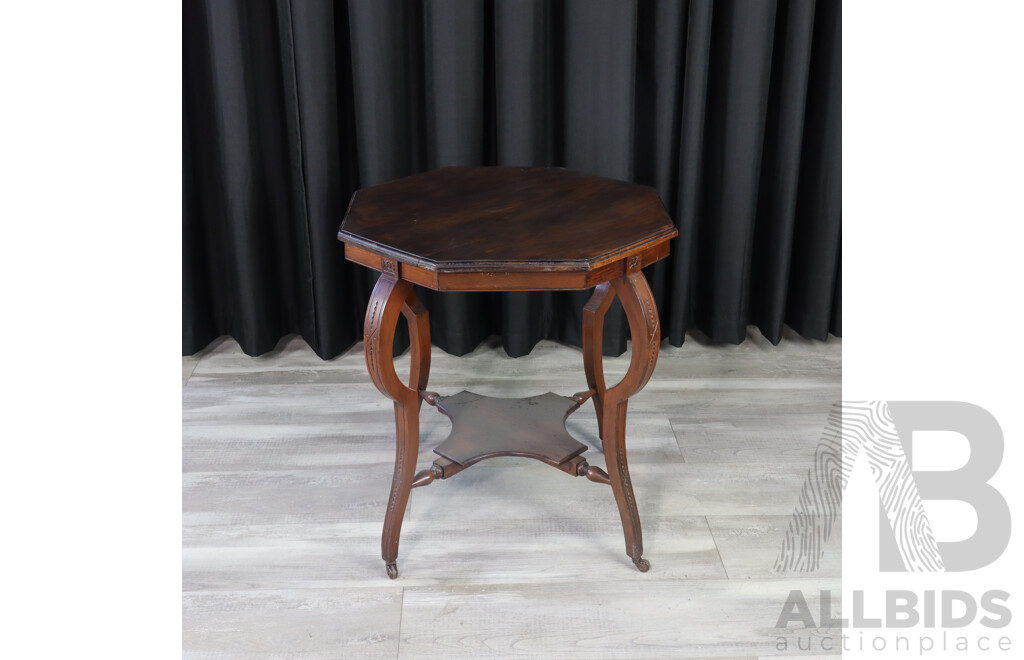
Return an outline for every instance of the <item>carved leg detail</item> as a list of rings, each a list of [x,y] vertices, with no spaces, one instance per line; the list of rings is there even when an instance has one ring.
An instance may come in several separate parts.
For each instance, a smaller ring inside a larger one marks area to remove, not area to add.
[[[390,578],[397,578],[397,557],[401,528],[413,482],[419,443],[419,390],[425,388],[429,374],[430,341],[428,316],[426,311],[416,298],[411,284],[384,273],[379,279],[369,302],[364,328],[365,355],[369,373],[374,383],[383,394],[394,401],[396,429],[396,455],[394,473],[382,535],[382,555]],[[410,387],[405,386],[396,375],[393,359],[393,342],[399,312],[404,314],[408,320],[412,346],[410,377]]]
[[[390,565],[394,565],[397,558],[401,529],[412,486],[419,443],[418,430],[418,407],[414,405],[404,405],[397,402],[394,404],[396,424],[396,457],[392,484],[382,536],[382,558]]]
[[[628,399],[645,385],[653,372],[660,342],[660,331],[657,312],[652,294],[642,272],[637,267],[630,272],[598,288],[584,310],[584,356],[588,385],[597,392],[594,396],[602,442],[608,468],[608,475],[619,511],[625,538],[626,551],[639,571],[646,572],[651,565],[642,556],[643,551],[642,530],[629,472],[625,446],[625,428]],[[620,299],[628,319],[632,340],[632,353],[630,367],[621,381],[613,387],[607,388],[604,383],[601,357],[602,327],[604,314],[616,294]]]
[[[642,558],[643,549],[642,530],[627,461],[624,440],[624,436],[627,402],[623,401],[606,409],[605,416],[605,436],[603,440],[603,447],[608,467],[609,478],[619,511],[625,537],[626,553],[636,562]]]

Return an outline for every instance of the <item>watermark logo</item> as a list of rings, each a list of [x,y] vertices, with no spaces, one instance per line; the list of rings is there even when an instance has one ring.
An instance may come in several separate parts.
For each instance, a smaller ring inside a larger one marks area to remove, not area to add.
[[[834,406],[773,568],[778,572],[812,572],[819,567],[826,543],[841,521],[843,495],[855,470],[868,469],[878,497],[879,523],[878,571],[885,572],[946,573],[976,570],[991,565],[1004,554],[1010,540],[1011,518],[1007,501],[989,482],[1002,463],[1004,444],[1002,431],[994,416],[979,406],[961,402],[904,401],[844,402]],[[962,651],[1011,650],[1011,639],[981,632],[971,636],[961,629],[977,624],[980,631],[994,631],[1008,626],[1012,620],[1008,591],[992,588],[974,594],[958,589],[886,589],[878,594],[852,590],[848,618],[840,617],[832,592],[824,590],[808,598],[800,589],[791,591],[774,626],[779,633],[807,632],[806,647],[801,637],[778,636],[777,651],[789,651],[792,641],[800,651],[816,650],[933,651]],[[914,468],[914,432],[953,432],[967,441],[968,458],[961,467],[942,471]],[[971,537],[957,541],[938,540],[925,503],[934,500],[966,502],[976,513],[977,525]],[[892,629],[895,636],[886,636],[880,629]],[[861,629],[857,634],[848,634],[845,629]],[[915,628],[918,636],[905,634]]]
[[[842,495],[860,456],[864,456],[879,494],[880,515],[879,570],[886,571],[935,572],[973,570],[987,566],[1000,557],[1009,543],[1011,524],[1010,511],[1005,499],[988,482],[998,469],[1003,457],[1003,434],[995,417],[979,406],[963,402],[877,401],[873,402],[845,402],[834,406],[775,565],[777,571],[812,571],[817,568],[823,548],[841,513]],[[914,431],[951,431],[959,434],[969,442],[970,454],[967,463],[955,471],[916,471],[912,469],[913,435]],[[928,500],[959,500],[972,506],[977,516],[977,528],[970,538],[954,542],[936,541],[923,501]]]

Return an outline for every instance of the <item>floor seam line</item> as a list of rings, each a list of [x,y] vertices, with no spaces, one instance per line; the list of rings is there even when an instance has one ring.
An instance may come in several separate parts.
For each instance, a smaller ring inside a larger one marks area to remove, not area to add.
[[[402,624],[404,616],[404,602],[405,588],[402,586],[399,616],[398,635],[396,649],[396,660],[400,660],[402,631]]]
[[[716,553],[719,558],[720,563],[727,580],[732,579],[724,563],[724,559],[717,543],[714,532],[710,525],[709,517],[705,515],[703,517],[708,530],[716,549]]]

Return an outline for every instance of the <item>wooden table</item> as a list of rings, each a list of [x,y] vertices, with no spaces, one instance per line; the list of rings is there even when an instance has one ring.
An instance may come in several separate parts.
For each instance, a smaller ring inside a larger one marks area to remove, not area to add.
[[[555,168],[495,167],[449,167],[363,189],[354,194],[339,232],[348,259],[381,272],[368,304],[364,328],[365,355],[369,374],[377,388],[394,402],[397,442],[395,466],[382,537],[382,555],[390,578],[397,577],[397,557],[401,526],[411,489],[448,478],[486,458],[511,455],[537,459],[567,473],[611,486],[623,525],[627,553],[641,572],[650,568],[643,556],[642,531],[628,468],[624,435],[628,399],[645,385],[653,373],[660,344],[659,315],[642,268],[667,256],[677,231],[653,188]],[[414,284],[438,291],[518,291],[595,289],[583,312],[583,352],[588,391],[565,397],[550,393],[523,399],[490,398],[466,392],[444,397],[427,390],[430,361],[429,316],[415,295]],[[620,383],[607,387],[602,366],[602,334],[604,315],[617,294],[625,311],[633,340],[630,367]],[[588,448],[568,434],[563,421],[589,398],[594,401],[608,472],[590,464],[582,454]],[[424,400],[452,419],[452,434],[434,450],[438,457],[430,468],[416,472],[419,442],[419,409]],[[404,384],[396,374],[393,359],[393,341],[399,314],[407,318],[411,339],[410,383]]]

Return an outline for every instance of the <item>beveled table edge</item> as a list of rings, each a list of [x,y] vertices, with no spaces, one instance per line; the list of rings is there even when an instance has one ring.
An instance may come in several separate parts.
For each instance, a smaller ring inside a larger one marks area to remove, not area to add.
[[[599,260],[539,261],[461,262],[462,268],[436,269],[437,264],[370,242],[363,248],[362,241],[350,240],[339,233],[339,239],[345,243],[345,258],[350,261],[436,291],[564,291],[589,289],[636,269],[646,267],[668,256],[670,240],[678,236],[678,230],[673,225],[664,231],[601,256]]]
[[[582,259],[534,260],[446,260],[438,261],[418,256],[359,236],[342,229],[338,233],[338,240],[348,245],[353,244],[367,251],[427,270],[440,273],[455,272],[481,272],[498,271],[502,272],[565,271],[588,271],[617,260],[657,242],[670,240],[678,236],[678,230],[674,225],[670,224],[658,231],[640,238],[625,246],[618,247],[596,256]]]

